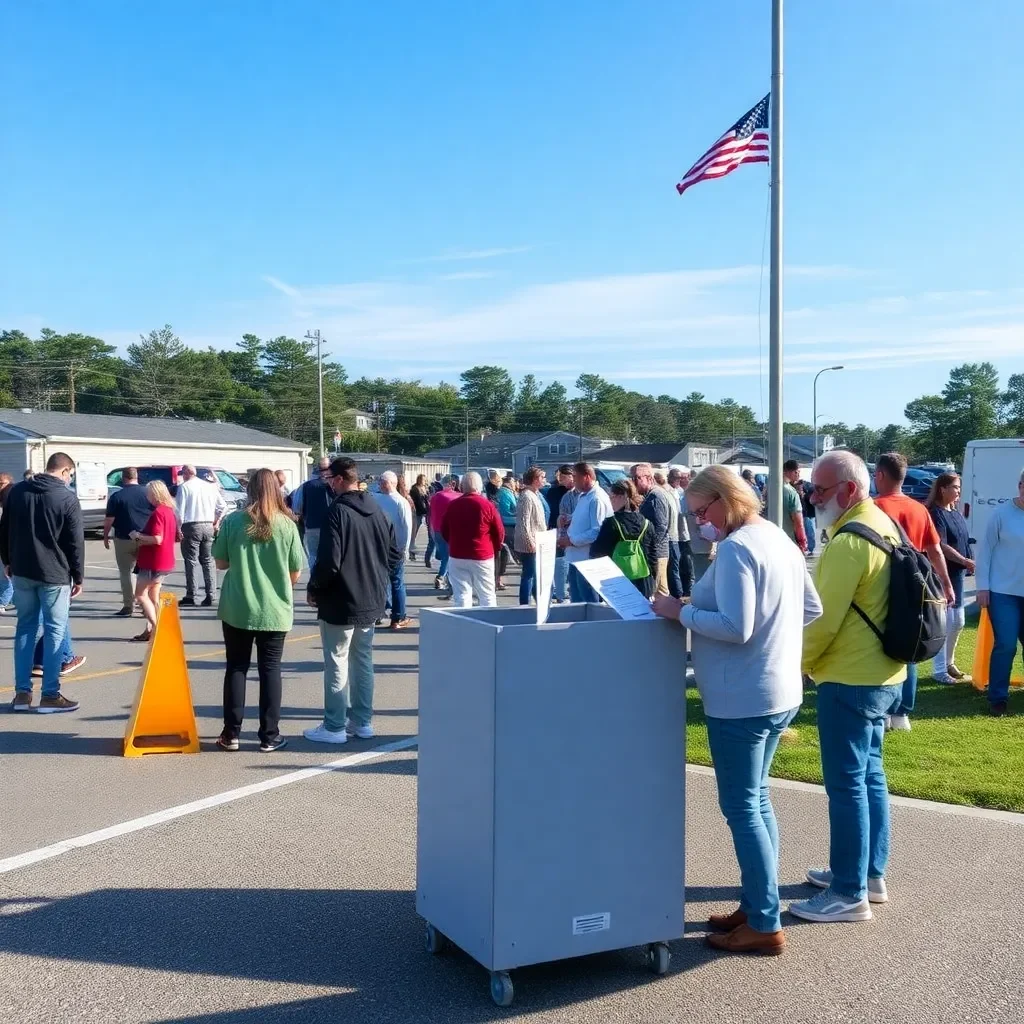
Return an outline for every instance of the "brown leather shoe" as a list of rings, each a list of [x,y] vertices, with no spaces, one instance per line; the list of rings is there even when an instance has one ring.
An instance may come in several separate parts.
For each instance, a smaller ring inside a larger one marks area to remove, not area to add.
[[[737,909],[728,915],[716,914],[710,915],[708,921],[708,926],[712,931],[721,932],[731,932],[739,926],[747,923],[747,914],[740,909]]]
[[[727,952],[766,955],[779,955],[784,951],[786,942],[782,929],[772,933],[762,933],[756,931],[746,924],[742,924],[727,934],[711,934],[707,936],[707,941],[713,948]]]

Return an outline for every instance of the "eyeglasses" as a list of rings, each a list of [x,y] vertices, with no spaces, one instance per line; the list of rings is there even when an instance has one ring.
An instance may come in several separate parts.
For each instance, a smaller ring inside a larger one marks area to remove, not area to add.
[[[717,496],[705,505],[703,509],[698,510],[694,510],[693,514],[697,519],[706,520],[707,516],[707,512],[714,503],[720,500],[720,496]]]
[[[840,486],[840,482],[827,488],[824,488],[819,485],[813,485],[812,489],[815,496],[822,498],[827,494]]]

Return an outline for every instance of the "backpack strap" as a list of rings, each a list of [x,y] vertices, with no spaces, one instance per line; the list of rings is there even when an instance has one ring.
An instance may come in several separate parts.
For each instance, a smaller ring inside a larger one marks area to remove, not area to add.
[[[625,542],[626,540],[622,528],[620,521],[612,515],[612,519],[620,536],[620,541]]]
[[[649,525],[649,521],[645,518],[643,527],[642,528],[636,539],[639,541],[643,538]]]
[[[860,522],[849,522],[840,528],[834,536],[845,533],[851,534],[859,537],[891,556],[895,547],[874,530]]]
[[[894,546],[874,530],[862,523],[856,522],[849,522],[840,528],[834,536],[844,533],[848,533],[861,538],[891,557],[894,551]],[[876,636],[880,642],[884,642],[883,633],[872,621],[856,602],[851,602],[851,607],[860,617]]]

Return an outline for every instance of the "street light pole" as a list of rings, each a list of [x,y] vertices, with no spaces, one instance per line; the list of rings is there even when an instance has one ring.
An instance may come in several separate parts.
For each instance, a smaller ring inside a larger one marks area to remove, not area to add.
[[[320,329],[313,332],[307,331],[305,337],[309,340],[315,340],[317,351],[318,389],[319,429],[320,457],[326,456],[324,425],[323,400],[322,342]]]
[[[814,459],[817,459],[819,455],[818,448],[818,426],[817,405],[816,392],[818,379],[823,373],[831,371],[839,371],[844,369],[844,365],[837,365],[822,369],[815,375],[812,388],[813,396],[813,414],[814,418],[813,422],[814,436]]]

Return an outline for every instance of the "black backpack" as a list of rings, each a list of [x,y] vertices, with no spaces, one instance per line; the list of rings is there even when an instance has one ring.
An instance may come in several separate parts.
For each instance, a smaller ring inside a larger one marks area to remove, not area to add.
[[[933,658],[943,647],[946,637],[946,602],[942,585],[927,556],[912,545],[900,525],[894,521],[900,536],[900,544],[893,545],[863,523],[851,522],[841,527],[836,534],[848,533],[861,537],[890,556],[891,568],[888,611],[884,629],[880,629],[855,602],[851,606],[880,640],[884,653],[894,660],[905,663],[919,663]]]

